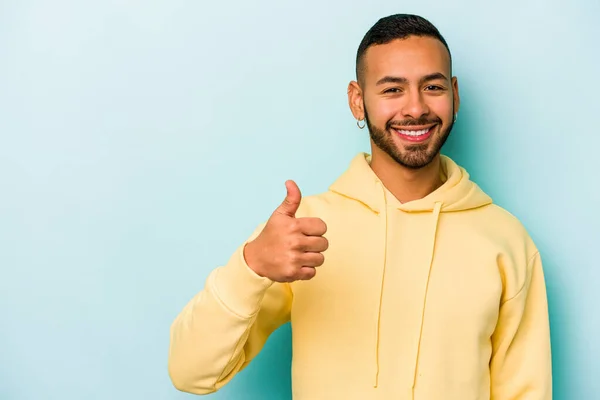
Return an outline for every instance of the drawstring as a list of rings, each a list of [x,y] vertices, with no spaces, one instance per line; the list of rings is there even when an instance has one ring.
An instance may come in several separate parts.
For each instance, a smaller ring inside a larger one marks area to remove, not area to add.
[[[375,360],[374,383],[374,388],[378,388],[378,380],[380,367],[379,362],[380,329],[382,301],[383,297],[383,290],[387,260],[388,222],[387,199],[385,195],[385,190],[382,185],[382,190],[384,190],[384,204],[380,216],[382,220],[384,232],[383,249],[383,265],[381,269],[381,279],[377,304],[377,317],[375,341]],[[411,389],[413,400],[414,398],[414,390],[416,385],[421,344],[424,322],[427,296],[431,274],[435,250],[435,246],[437,235],[438,224],[442,206],[442,202],[439,201],[435,203],[433,211],[433,228],[430,254],[428,262],[428,274],[425,289],[420,326],[419,336],[412,388]]]
[[[439,218],[442,206],[442,202],[439,201],[434,204],[433,215],[434,223],[432,235],[430,257],[429,256],[428,274],[425,289],[420,326],[419,336],[415,364],[413,382],[411,390],[413,400],[414,400],[414,392],[417,381],[419,359],[421,346],[422,335],[423,331],[426,306],[429,284],[431,275],[434,256],[435,251],[435,247]]]
[[[383,265],[381,269],[381,278],[376,316],[377,315],[375,343],[375,361],[374,384],[374,388],[378,388],[379,364],[379,356],[380,334],[381,310],[382,306],[383,290],[387,260],[388,223],[387,198],[385,192],[385,190],[381,182],[377,182],[380,184],[383,195],[384,202],[380,216],[382,220],[384,233],[383,246]]]

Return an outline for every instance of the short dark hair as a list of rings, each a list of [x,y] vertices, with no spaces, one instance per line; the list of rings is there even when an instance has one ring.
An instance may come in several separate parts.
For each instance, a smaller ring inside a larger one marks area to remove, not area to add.
[[[447,43],[437,28],[429,21],[421,16],[410,14],[395,14],[379,19],[367,32],[359,45],[356,57],[356,73],[357,79],[360,79],[363,71],[362,60],[367,49],[372,46],[386,44],[397,39],[404,39],[410,36],[431,37],[439,40],[447,48],[450,58],[450,64],[452,59],[449,47]]]

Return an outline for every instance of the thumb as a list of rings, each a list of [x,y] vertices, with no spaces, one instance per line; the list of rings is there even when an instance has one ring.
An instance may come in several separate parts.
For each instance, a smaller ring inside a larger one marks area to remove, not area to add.
[[[289,180],[285,182],[287,193],[286,197],[280,206],[279,206],[277,211],[282,214],[286,215],[290,217],[295,217],[295,214],[299,208],[302,196],[300,190],[297,185],[293,180]]]

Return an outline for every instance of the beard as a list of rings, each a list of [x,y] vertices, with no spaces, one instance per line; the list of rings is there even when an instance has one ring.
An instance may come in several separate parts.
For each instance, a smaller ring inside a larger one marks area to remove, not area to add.
[[[399,149],[391,136],[395,134],[391,127],[394,126],[418,126],[436,124],[433,129],[438,130],[442,128],[442,121],[439,117],[429,118],[410,119],[399,121],[393,120],[386,123],[385,129],[381,129],[375,126],[370,122],[366,108],[364,106],[365,119],[371,139],[376,146],[388,155],[399,164],[407,168],[416,170],[424,167],[431,163],[441,150],[449,136],[454,124],[453,120],[443,131],[434,133],[426,143],[406,145]]]

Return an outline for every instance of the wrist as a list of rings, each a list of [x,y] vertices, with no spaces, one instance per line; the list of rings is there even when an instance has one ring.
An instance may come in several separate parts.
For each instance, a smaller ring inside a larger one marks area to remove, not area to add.
[[[254,241],[250,241],[244,246],[243,251],[243,257],[246,264],[254,273],[261,277],[265,277],[265,275],[261,272],[259,267],[260,263],[257,261],[255,245]]]

